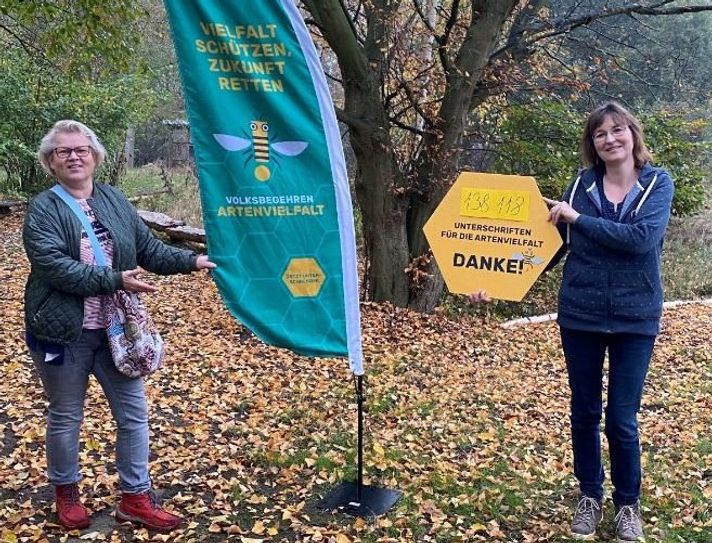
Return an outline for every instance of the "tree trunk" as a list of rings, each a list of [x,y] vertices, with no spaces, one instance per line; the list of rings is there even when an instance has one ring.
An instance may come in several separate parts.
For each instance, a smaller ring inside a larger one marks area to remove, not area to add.
[[[365,284],[367,299],[375,301],[389,301],[401,307],[406,306],[408,301],[408,279],[405,272],[409,259],[405,217],[407,202],[399,188],[399,177],[386,128],[385,116],[371,108],[371,116],[366,122],[351,126],[350,141],[357,160],[358,168],[355,185],[356,196],[362,216],[363,234],[366,257],[366,277]],[[346,87],[348,110],[352,113],[364,114],[373,102],[363,88],[355,89]]]
[[[366,168],[357,173],[356,192],[363,220],[363,236],[367,258],[366,281],[365,285],[368,300],[377,301],[389,301],[396,305],[403,307],[408,303],[408,280],[405,270],[408,265],[407,239],[405,224],[405,207],[403,199],[395,196],[389,187],[392,174],[387,164],[363,161]]]
[[[135,147],[135,128],[131,126],[127,128],[125,142],[124,150],[125,158],[125,162],[126,168],[130,169],[134,167]]]
[[[383,16],[395,6],[387,7],[379,1],[369,4],[366,10],[369,31],[363,45],[356,38],[355,29],[348,17],[340,0],[304,0],[337,57],[343,81],[345,103],[341,118],[349,127],[349,138],[357,160],[358,167],[355,186],[356,196],[362,216],[363,234],[366,256],[366,276],[365,285],[367,298],[374,301],[389,301],[399,306],[406,306],[408,301],[408,278],[405,271],[409,263],[406,224],[407,199],[403,187],[403,180],[397,165],[389,130],[390,124],[382,93],[383,74],[383,59],[389,28]]]
[[[472,3],[473,21],[461,46],[446,75],[446,88],[438,117],[438,128],[433,135],[426,137],[426,153],[421,154],[417,169],[416,189],[411,200],[407,226],[411,262],[418,262],[420,281],[411,286],[408,305],[421,312],[430,312],[435,308],[441,296],[444,282],[432,255],[422,230],[424,225],[442,200],[458,173],[457,158],[468,115],[474,104],[476,86],[481,80],[504,24],[514,8],[517,0],[509,0],[492,5],[484,0],[479,0]],[[478,285],[473,285],[473,292]]]
[[[343,80],[345,103],[341,118],[349,127],[349,136],[358,164],[356,195],[362,215],[364,242],[366,249],[366,292],[369,300],[389,301],[399,306],[410,306],[421,311],[431,311],[438,303],[444,283],[429,253],[429,248],[422,232],[422,227],[444,195],[456,172],[455,160],[476,85],[480,80],[503,25],[518,0],[507,0],[494,3],[484,0],[473,0],[470,6],[470,25],[458,51],[440,49],[446,73],[446,87],[433,129],[423,136],[422,150],[414,166],[400,169],[394,150],[386,92],[389,75],[385,56],[392,34],[393,22],[401,6],[399,1],[377,0],[365,4],[364,11],[367,30],[361,42],[357,39],[357,30],[340,0],[304,0],[318,27],[336,55]],[[408,186],[403,171],[413,172],[414,186]]]

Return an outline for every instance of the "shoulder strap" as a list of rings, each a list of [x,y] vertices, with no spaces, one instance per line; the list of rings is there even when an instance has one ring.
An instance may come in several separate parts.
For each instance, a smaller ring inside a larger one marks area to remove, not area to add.
[[[107,263],[104,252],[90,223],[86,214],[74,198],[60,185],[58,183],[50,189],[61,198],[74,213],[81,223],[91,243],[97,264],[102,267],[106,267]]]

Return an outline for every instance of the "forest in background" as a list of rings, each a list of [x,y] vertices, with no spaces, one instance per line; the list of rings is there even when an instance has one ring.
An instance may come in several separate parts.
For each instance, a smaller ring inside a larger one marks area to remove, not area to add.
[[[498,2],[443,0],[344,2],[333,0],[305,0],[300,7],[320,49],[340,121],[352,179],[361,253],[363,298],[430,312],[442,301],[443,283],[421,229],[459,171],[467,170],[534,175],[545,195],[557,197],[579,166],[578,139],[586,113],[599,102],[616,98],[641,117],[656,163],[669,168],[677,184],[673,211],[677,217],[700,215],[708,211],[710,130],[709,91],[712,86],[712,2],[593,0],[527,0]],[[149,173],[157,171],[163,185],[191,174],[166,168],[176,127],[185,117],[176,64],[163,4],[157,0],[92,0],[47,2],[6,0],[0,10],[0,194],[25,198],[49,185],[34,156],[40,138],[57,118],[78,118],[96,129],[109,150],[109,159],[99,175],[105,181],[128,188],[144,177],[148,186],[159,182]],[[187,208],[197,207],[194,180],[183,184]]]

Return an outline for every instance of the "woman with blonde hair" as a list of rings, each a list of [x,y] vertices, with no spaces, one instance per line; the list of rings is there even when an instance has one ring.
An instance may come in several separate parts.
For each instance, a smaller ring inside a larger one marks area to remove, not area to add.
[[[166,245],[154,237],[124,195],[114,187],[95,182],[94,171],[103,161],[106,151],[93,131],[78,121],[64,120],[56,123],[42,140],[38,154],[41,165],[57,181],[57,188],[74,201],[85,215],[109,266],[98,266],[92,243],[79,218],[54,190],[47,190],[37,195],[29,204],[23,230],[23,242],[31,267],[25,290],[25,316],[28,346],[49,403],[46,434],[47,477],[55,487],[55,501],[59,523],[69,529],[81,529],[90,525],[89,513],[80,498],[79,437],[89,376],[94,375],[104,391],[117,426],[116,463],[122,497],[117,509],[117,519],[137,522],[158,531],[169,531],[180,525],[181,517],[165,510],[159,505],[152,491],[148,467],[149,449],[148,413],[143,377],[126,377],[115,368],[107,338],[106,305],[115,291],[154,292],[157,288],[142,278],[142,268],[158,274],[186,273],[216,267],[207,257]]]

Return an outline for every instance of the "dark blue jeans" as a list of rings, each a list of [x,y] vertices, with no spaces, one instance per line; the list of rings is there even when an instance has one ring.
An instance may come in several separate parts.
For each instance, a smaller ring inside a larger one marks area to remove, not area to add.
[[[622,333],[600,333],[561,328],[562,343],[566,361],[571,391],[571,425],[574,459],[574,472],[583,494],[599,499],[603,497],[604,470],[601,458],[600,425],[602,413],[603,364],[606,350],[609,356],[608,390],[605,417],[605,432],[609,446],[614,503],[619,507],[636,503],[639,498],[641,481],[640,447],[637,418],[644,384],[656,336]]]

